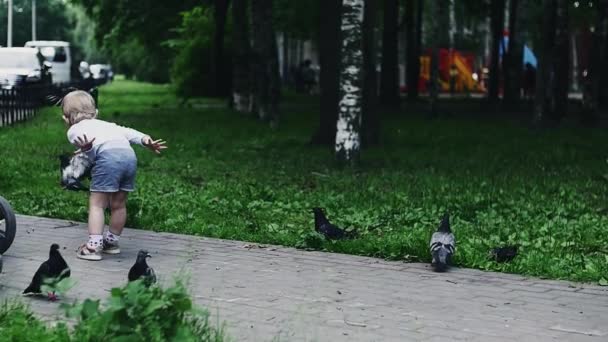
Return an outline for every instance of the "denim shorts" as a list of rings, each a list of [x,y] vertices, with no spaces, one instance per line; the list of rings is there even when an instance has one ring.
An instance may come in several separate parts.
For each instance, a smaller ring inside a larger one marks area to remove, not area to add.
[[[91,178],[90,191],[95,192],[114,192],[123,191],[130,192],[135,190],[135,179],[137,167],[137,159],[134,151],[129,148],[112,148],[97,153],[95,157],[95,163],[91,172]]]

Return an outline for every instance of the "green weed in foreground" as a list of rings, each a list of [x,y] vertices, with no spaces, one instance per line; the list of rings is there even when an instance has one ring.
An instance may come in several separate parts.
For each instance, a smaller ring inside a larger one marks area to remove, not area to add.
[[[168,141],[170,149],[160,158],[139,148],[138,189],[128,201],[129,226],[181,233],[321,249],[398,260],[429,261],[428,241],[444,211],[450,211],[457,240],[456,262],[461,266],[556,278],[595,282],[608,277],[608,186],[607,143],[604,128],[593,129],[565,126],[547,131],[532,131],[519,124],[502,119],[450,119],[426,120],[410,113],[383,115],[382,145],[364,151],[361,165],[354,169],[337,168],[330,149],[307,145],[319,114],[311,99],[288,98],[283,108],[284,118],[277,132],[252,119],[227,110],[219,101],[197,100],[188,107],[180,107],[169,87],[121,81],[101,89],[100,112],[102,118],[139,129]],[[66,192],[59,188],[57,154],[71,150],[57,108],[49,108],[33,121],[13,128],[0,128],[0,148],[3,152],[0,168],[0,191],[20,213],[86,221],[86,194]],[[311,231],[313,226],[311,207],[325,207],[330,220],[343,227],[353,227],[360,235],[355,241],[321,242]],[[505,244],[521,244],[520,254],[511,264],[497,264],[488,260],[488,249]]]
[[[100,306],[100,301],[87,299],[83,302],[64,306],[68,318],[76,319],[76,323],[73,328],[68,329],[65,323],[59,323],[54,327],[49,327],[34,317],[27,307],[17,302],[5,302],[0,308],[0,341],[31,342],[54,342],[87,341],[96,342],[109,341],[162,342],[166,341],[217,342],[227,341],[222,328],[210,325],[208,312],[195,308],[183,284],[178,282],[173,286],[165,289],[155,286],[148,289],[138,280],[120,288],[112,289],[111,297],[105,306]]]

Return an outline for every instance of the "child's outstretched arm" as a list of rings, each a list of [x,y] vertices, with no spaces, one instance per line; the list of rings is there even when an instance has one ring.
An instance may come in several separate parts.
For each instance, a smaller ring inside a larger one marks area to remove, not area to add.
[[[155,140],[154,140],[149,136],[145,135],[143,139],[142,137],[142,145],[148,148],[154,152],[158,154],[160,154],[162,150],[168,148],[165,141],[161,139]]]

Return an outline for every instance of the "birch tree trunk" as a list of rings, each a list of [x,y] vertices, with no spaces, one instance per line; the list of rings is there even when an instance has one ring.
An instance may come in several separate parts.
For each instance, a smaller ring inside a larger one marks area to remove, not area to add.
[[[254,79],[255,87],[254,91],[255,99],[255,105],[254,110],[261,121],[269,121],[272,127],[277,125],[279,118],[278,103],[280,92],[280,83],[277,42],[273,22],[273,0],[251,0],[252,25],[253,41]]]
[[[417,16],[415,12],[417,7],[421,6],[420,0],[406,0],[404,16],[406,31],[406,64],[406,75],[407,95],[409,100],[414,100],[418,98],[418,88],[420,69],[420,48],[418,44],[416,32],[417,28]]]
[[[376,64],[377,66],[377,41],[375,38],[376,16],[378,8],[376,1],[365,1],[364,8],[364,15],[362,32],[363,58],[363,88],[362,111],[362,125],[361,129],[362,141],[362,146],[364,147],[376,144],[379,140],[380,120],[379,114],[377,109],[378,105],[378,86]],[[395,76],[398,76],[396,69]]]
[[[338,161],[354,163],[359,159],[361,140],[360,134],[362,115],[362,71],[363,65],[362,42],[362,31],[364,7],[364,0],[343,0],[342,24],[341,28],[342,36],[342,61],[340,79],[340,97],[335,149]]]
[[[382,57],[380,93],[382,104],[392,107],[399,107],[399,84],[398,53],[398,27],[399,5],[399,0],[384,0],[383,23]]]
[[[320,70],[319,75],[320,97],[320,106],[319,127],[311,139],[311,143],[330,146],[336,143],[336,124],[338,116],[338,104],[340,96],[339,88],[340,62],[340,53],[341,37],[340,33],[342,0],[319,0],[318,4],[320,12],[319,19],[319,54]]]
[[[251,50],[249,32],[249,24],[247,12],[248,6],[248,0],[233,0],[232,10],[234,31],[233,33],[234,45],[234,60],[233,87],[232,100],[236,111],[243,113],[250,112],[251,82],[252,82],[250,61],[251,55]]]
[[[553,118],[558,121],[564,118],[567,112],[568,104],[569,57],[570,53],[569,46],[569,26],[568,7],[570,2],[566,0],[557,0],[556,7],[556,24],[554,54],[554,72],[553,93],[551,99],[552,106],[551,110]]]

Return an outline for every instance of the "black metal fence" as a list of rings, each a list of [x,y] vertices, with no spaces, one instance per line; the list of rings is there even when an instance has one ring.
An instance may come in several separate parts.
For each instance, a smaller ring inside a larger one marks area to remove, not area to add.
[[[63,93],[62,89],[66,89],[72,87],[89,91],[91,87],[96,85],[90,82],[82,81],[65,84],[46,86],[40,85],[8,89],[0,89],[0,127],[4,127],[12,125],[16,123],[25,121],[35,116],[41,107],[52,104],[46,99],[47,95],[55,94],[55,95]],[[94,94],[96,100],[97,95]]]

